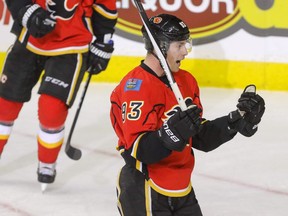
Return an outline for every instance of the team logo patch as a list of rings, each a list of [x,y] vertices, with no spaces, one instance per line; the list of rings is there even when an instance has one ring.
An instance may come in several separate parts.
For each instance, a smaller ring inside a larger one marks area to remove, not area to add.
[[[133,79],[128,79],[126,83],[125,88],[124,90],[127,91],[139,91],[142,83],[142,80],[138,79],[131,78]]]
[[[158,24],[160,24],[162,22],[162,18],[160,17],[156,17],[153,19],[153,23]]]

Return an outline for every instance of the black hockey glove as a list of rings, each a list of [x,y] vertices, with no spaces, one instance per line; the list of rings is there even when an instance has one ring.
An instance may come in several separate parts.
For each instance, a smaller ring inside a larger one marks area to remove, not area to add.
[[[32,4],[34,5],[29,5],[19,10],[19,21],[23,26],[24,27],[28,29],[28,31],[33,37],[38,38],[42,37],[49,33],[55,28],[56,20],[51,17],[51,13],[50,13],[42,8],[41,6],[37,4]]]
[[[114,50],[114,44],[112,40],[111,39],[109,43],[105,43],[94,41],[90,46],[90,50],[88,58],[88,71],[92,74],[98,74],[102,71],[106,69],[111,57],[112,53]]]
[[[198,133],[200,129],[201,121],[200,114],[202,110],[196,106],[192,106],[194,107],[189,108],[185,111],[181,111],[177,112],[171,117],[166,121],[164,123],[162,127],[158,130],[158,134],[159,138],[163,141],[163,145],[167,148],[171,150],[179,151],[179,152],[183,150],[188,142],[188,139]]]
[[[245,88],[238,101],[237,107],[238,109],[237,110],[230,113],[229,114],[228,118],[229,126],[232,131],[234,130],[237,131],[243,135],[249,137],[255,134],[258,129],[258,123],[260,122],[265,110],[265,104],[264,100],[260,95],[256,94],[256,89],[255,85],[250,85]]]

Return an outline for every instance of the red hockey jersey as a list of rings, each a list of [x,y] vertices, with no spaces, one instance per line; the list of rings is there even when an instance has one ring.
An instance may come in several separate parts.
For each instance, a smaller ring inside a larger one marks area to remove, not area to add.
[[[111,95],[111,109],[110,116],[113,127],[119,139],[118,144],[118,149],[123,149],[127,150],[132,148],[131,156],[136,159],[136,168],[142,172],[142,162],[138,160],[136,156],[138,139],[140,139],[142,135],[148,131],[154,131],[160,128],[165,120],[172,116],[176,111],[180,109],[174,94],[170,88],[156,76],[148,72],[143,67],[138,66],[124,77],[118,86],[114,90]],[[145,165],[148,170],[149,178],[148,182],[152,188],[162,194],[169,196],[183,196],[189,193],[191,189],[190,179],[194,164],[194,156],[191,154],[192,138],[190,142],[182,152],[173,151],[169,156],[156,163]],[[202,109],[202,106],[199,97],[199,87],[194,77],[188,72],[180,69],[177,73],[173,73],[177,83],[185,101],[191,100]]]
[[[56,19],[56,25],[54,30],[43,37],[39,38],[34,38],[33,36],[29,35],[27,29],[23,28],[19,36],[19,40],[23,43],[27,43],[27,48],[33,52],[38,54],[51,56],[60,54],[79,53],[88,52],[88,47],[95,33],[100,30],[102,34],[109,33],[113,34],[115,24],[117,19],[116,0],[32,0],[31,3],[38,4],[46,10],[51,11],[52,17]],[[16,18],[18,14],[19,2],[14,0],[6,0],[8,6],[14,18]],[[99,29],[93,29],[96,25]],[[103,32],[100,28],[106,29]],[[98,22],[98,24],[93,24],[93,22]],[[97,14],[92,16],[93,13]]]

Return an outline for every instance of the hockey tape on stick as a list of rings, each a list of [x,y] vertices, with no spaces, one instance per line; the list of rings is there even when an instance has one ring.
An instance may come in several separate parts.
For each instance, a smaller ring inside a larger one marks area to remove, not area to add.
[[[157,43],[155,34],[151,29],[151,28],[149,24],[149,20],[146,13],[140,0],[134,0],[134,2],[137,8],[140,15],[140,17],[151,41],[157,56],[159,58],[162,68],[163,68],[168,80],[172,90],[175,96],[182,111],[188,110],[187,109],[187,105],[186,105],[182,95],[174,78],[168,64],[167,63],[163,53],[160,48],[159,44]]]

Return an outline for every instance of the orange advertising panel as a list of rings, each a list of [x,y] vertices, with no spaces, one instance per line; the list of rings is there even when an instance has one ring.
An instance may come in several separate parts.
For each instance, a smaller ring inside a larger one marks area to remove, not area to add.
[[[143,0],[143,6],[147,13],[148,17],[162,13],[169,13],[181,17],[188,25],[193,38],[198,45],[222,39],[234,33],[239,29],[243,29],[253,35],[261,37],[270,36],[288,36],[288,23],[284,20],[288,20],[288,2],[279,0],[278,1],[248,0],[173,0],[158,0]],[[131,0],[118,1],[119,19],[117,24],[118,34],[131,39],[140,39],[141,33],[140,31],[142,24],[134,5]]]
[[[148,17],[162,13],[169,13],[178,16],[186,22],[190,28],[190,31],[194,40],[194,45],[204,44],[222,39],[234,33],[239,29],[243,29],[253,35],[261,37],[272,36],[288,37],[288,2],[283,0],[271,0],[267,1],[259,0],[175,0],[143,0],[143,5],[147,13]],[[122,0],[117,2],[117,6],[119,15],[116,34],[134,40],[142,41],[140,31],[142,24],[141,20],[132,0]],[[6,5],[4,0],[0,0],[0,25],[6,26],[11,25],[12,19]]]

